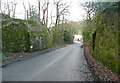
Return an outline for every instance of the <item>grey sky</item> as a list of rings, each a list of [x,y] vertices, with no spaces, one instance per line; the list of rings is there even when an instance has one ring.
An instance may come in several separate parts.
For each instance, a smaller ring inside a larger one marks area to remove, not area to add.
[[[79,6],[79,2],[81,1],[85,1],[83,0],[63,0],[63,2],[68,2],[66,3],[70,4],[70,12],[66,18],[67,19],[71,21],[79,21],[83,19],[83,17],[85,14],[84,10],[82,10]],[[24,10],[22,0],[15,0],[16,4],[17,2],[16,11],[16,17],[18,18],[22,18],[23,20],[24,16]],[[49,15],[53,9],[53,16],[54,16],[56,11],[54,7],[52,6],[54,6],[53,1],[54,0],[48,0],[50,1],[49,10]],[[38,0],[29,0],[30,4],[35,6],[36,8],[38,6],[38,2],[37,4]],[[30,8],[28,6],[28,0],[23,0],[25,4],[26,9]],[[6,3],[7,2],[7,0],[2,0],[2,3]],[[14,0],[8,0],[8,1],[9,2],[13,1],[14,3]],[[45,0],[40,0],[41,2]]]
[[[80,21],[84,19],[85,15],[85,11],[80,7],[79,6],[80,1],[81,2],[90,1],[92,0],[61,0],[64,2],[68,2],[66,3],[70,4],[70,13],[69,13],[67,17],[66,15],[66,19],[68,19],[70,21]],[[6,0],[2,0],[2,3],[6,3],[7,1],[10,2],[14,2],[15,1],[17,3],[16,10],[16,17],[19,18],[23,19],[24,17],[24,9],[22,1],[24,1],[26,9],[30,8],[29,7],[28,4],[28,0]],[[55,16],[56,10],[54,6],[55,6],[53,3],[54,0],[48,0],[50,1],[49,8],[49,13],[50,15],[51,11],[53,11],[52,14],[54,17]],[[38,0],[29,0],[30,4],[36,6],[34,7],[38,7]],[[114,2],[118,1],[117,2],[120,0],[101,0],[102,2],[106,1],[104,2],[109,1],[110,3],[110,1]],[[55,17],[53,19],[53,21],[55,21]],[[40,0],[42,2],[45,0]],[[93,0],[95,1],[97,0]],[[50,20],[49,21],[50,23]]]

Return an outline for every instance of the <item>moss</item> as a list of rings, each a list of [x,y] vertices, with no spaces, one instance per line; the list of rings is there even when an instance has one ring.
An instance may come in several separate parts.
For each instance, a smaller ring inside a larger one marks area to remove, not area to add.
[[[26,22],[32,26],[36,26],[39,25],[39,22],[32,20],[27,20]]]
[[[92,48],[91,52],[93,57],[104,64],[104,65],[110,69],[114,72],[118,74],[120,74],[120,50],[119,52],[120,48],[119,50],[120,47],[118,41],[120,40],[118,39],[119,35],[118,23],[119,20],[120,21],[120,19],[118,20],[117,17],[116,13],[110,12],[108,16],[107,14],[102,15],[104,14],[99,14],[95,17],[93,21],[95,23],[96,29],[96,33],[95,42],[94,51]],[[91,37],[91,33],[95,33],[91,31],[93,30],[90,30],[89,28],[89,26],[85,28],[82,33],[83,33],[83,38],[85,43],[86,42],[90,47],[93,42],[91,41],[93,41]],[[107,18],[108,17],[110,18]]]
[[[18,22],[12,22],[8,23],[8,24],[3,26],[2,29],[2,42],[3,50],[2,48],[3,52],[22,52],[20,51],[24,52],[22,51],[26,52],[24,51],[29,51],[29,43],[30,45],[29,37],[29,33],[27,31],[26,27],[20,23]]]
[[[68,43],[72,42],[73,38],[73,37],[69,30],[65,30],[67,31],[64,35],[64,39],[67,39],[67,42],[63,40],[63,34],[62,34],[64,30],[58,30],[58,28],[54,27],[53,26],[52,30],[47,31],[49,30],[48,29],[45,24],[43,24],[37,21],[31,20],[25,20],[9,18],[10,19],[3,19],[2,25],[3,24],[2,28],[2,32],[3,40],[2,38],[3,43],[3,47],[2,47],[3,49],[2,50],[7,53],[8,52],[12,53],[17,52],[35,51],[37,51],[52,47],[54,45],[60,45],[64,43]],[[33,46],[33,49],[30,49],[30,46]],[[65,27],[66,26],[62,27],[65,28]]]
[[[111,22],[109,25],[109,20],[107,20],[105,18],[106,22],[107,21],[107,23],[100,23],[100,21],[102,21],[104,20],[104,17],[103,19],[100,20],[99,18],[99,21],[96,25],[97,27],[97,33],[96,40],[95,44],[96,43],[95,47],[94,54],[93,56],[100,61],[110,69],[114,72],[117,73],[119,73],[120,71],[119,66],[118,62],[119,64],[119,58],[115,58],[118,56],[118,29],[113,25],[111,29]],[[115,18],[114,20],[116,20]],[[117,25],[116,23],[115,25]]]

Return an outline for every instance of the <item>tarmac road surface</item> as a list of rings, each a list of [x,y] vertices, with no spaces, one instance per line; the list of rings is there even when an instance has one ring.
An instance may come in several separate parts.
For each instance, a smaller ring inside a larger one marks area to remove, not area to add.
[[[92,73],[89,68],[83,54],[83,50],[81,47],[80,49],[81,43],[74,43],[76,44],[69,45],[65,47],[59,49],[46,53],[36,56],[20,61],[10,64],[2,68],[2,80],[5,81],[95,81],[96,79],[96,78]]]

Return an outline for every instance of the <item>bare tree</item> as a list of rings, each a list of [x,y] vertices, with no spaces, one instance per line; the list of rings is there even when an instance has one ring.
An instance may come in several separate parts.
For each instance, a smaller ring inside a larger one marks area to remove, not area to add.
[[[28,0],[29,8],[30,18],[31,16],[31,5],[29,1],[30,0]]]
[[[50,22],[49,29],[53,23],[53,17],[54,17],[56,16],[52,16],[53,11],[53,7],[50,14],[50,16],[51,24]]]
[[[11,17],[15,17],[15,12],[16,14],[15,10],[16,12],[16,8],[17,2],[16,4],[15,0],[14,1],[14,5],[13,3],[14,7],[13,12],[13,16]]]
[[[1,5],[2,7],[2,0],[0,0],[0,9],[1,13],[3,13],[2,9]]]
[[[27,12],[27,21],[29,17],[28,18],[29,14],[28,16],[28,10],[26,10]]]
[[[88,21],[91,21],[92,20],[92,16],[94,13],[94,11],[93,4],[94,6],[93,2],[83,2],[85,3],[80,3],[80,6],[83,7],[83,8],[86,12],[87,13],[87,17],[86,17]]]
[[[42,23],[45,24],[45,15],[47,8],[45,6],[45,2],[44,5],[42,7],[43,15],[42,19]]]
[[[42,6],[42,16],[43,14],[42,19],[42,23],[45,24],[45,13],[47,8],[45,7],[46,3],[45,1]]]
[[[48,21],[48,11],[49,1],[45,1],[44,3],[43,1],[42,10],[43,14],[42,21],[43,24],[46,24],[47,27]]]
[[[64,15],[62,16],[67,15],[68,12],[69,14],[69,8],[70,6],[66,3],[62,3],[62,0],[57,0],[59,1],[54,1],[54,3],[56,7],[56,19],[55,26],[58,26],[60,20],[60,16]]]
[[[8,1],[9,0],[7,0],[7,4],[8,16],[10,16],[11,10],[10,9],[10,5]]]
[[[24,19],[26,19],[26,13],[27,11],[23,0],[22,1],[24,9]],[[27,19],[28,19],[28,18],[27,17]]]
[[[38,19],[40,22],[41,17],[40,19],[40,10],[41,12],[40,4],[40,0],[38,0]]]
[[[15,2],[15,0],[10,2],[7,0],[6,2],[2,3],[2,0],[0,0],[0,9],[1,13],[5,14],[5,13],[9,15],[7,16],[15,17],[16,9],[17,2]]]
[[[4,3],[3,4],[2,0],[0,0],[0,9],[1,13],[5,14],[8,9],[8,5],[7,7],[8,3],[8,0]]]
[[[4,10],[2,12],[4,15],[7,9],[6,4],[6,3],[2,3],[4,4]]]
[[[47,2],[47,6],[46,15],[46,25],[48,25],[48,10],[49,2]]]

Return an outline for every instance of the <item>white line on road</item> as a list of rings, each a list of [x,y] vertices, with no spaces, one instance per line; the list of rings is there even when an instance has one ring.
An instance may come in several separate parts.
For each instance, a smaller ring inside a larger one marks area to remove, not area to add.
[[[59,57],[47,65],[41,69],[30,78],[30,81],[32,81],[32,79],[33,79],[37,76],[42,72],[46,70],[47,68],[51,66],[59,60],[63,58],[65,55],[63,55]]]

